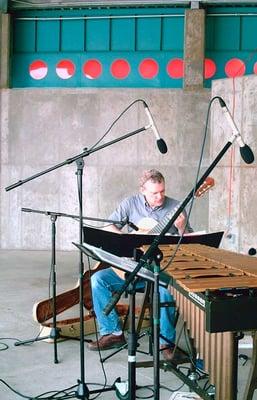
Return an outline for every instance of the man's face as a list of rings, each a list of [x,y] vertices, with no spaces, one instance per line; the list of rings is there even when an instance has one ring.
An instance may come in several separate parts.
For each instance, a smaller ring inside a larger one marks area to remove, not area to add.
[[[160,182],[153,182],[150,180],[145,183],[141,189],[142,194],[144,195],[149,205],[154,208],[155,207],[161,206],[164,202],[165,198],[165,184],[164,182],[158,183]]]

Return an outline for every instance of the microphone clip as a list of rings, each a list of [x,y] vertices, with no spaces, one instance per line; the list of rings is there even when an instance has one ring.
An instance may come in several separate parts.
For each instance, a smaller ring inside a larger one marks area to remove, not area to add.
[[[136,231],[137,231],[140,229],[132,222],[128,220],[130,219],[126,218],[125,223],[127,225],[131,228]]]

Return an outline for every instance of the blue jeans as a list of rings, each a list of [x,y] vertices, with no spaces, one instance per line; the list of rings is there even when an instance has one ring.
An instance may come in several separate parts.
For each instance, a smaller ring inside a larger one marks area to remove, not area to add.
[[[93,274],[91,278],[91,284],[94,310],[96,315],[100,333],[101,336],[122,330],[121,329],[118,314],[114,308],[107,316],[103,313],[103,310],[112,297],[113,293],[119,291],[124,283],[124,280],[119,277],[113,270],[111,267],[106,269],[100,270]],[[175,342],[176,333],[174,323],[175,307],[160,307],[160,344],[168,343],[164,338],[171,342]],[[167,289],[160,286],[159,288],[160,298],[160,303],[173,301],[173,297]],[[136,287],[144,287],[145,282],[139,281]]]

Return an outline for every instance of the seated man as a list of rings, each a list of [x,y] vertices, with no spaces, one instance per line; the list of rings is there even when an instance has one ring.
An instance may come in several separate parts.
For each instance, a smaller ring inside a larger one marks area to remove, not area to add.
[[[153,169],[144,172],[140,180],[140,193],[131,196],[123,200],[116,210],[108,217],[112,220],[121,221],[127,219],[139,227],[141,218],[150,218],[154,220],[156,224],[163,219],[166,214],[176,208],[180,202],[165,195],[165,181],[163,175],[158,171]],[[91,342],[87,345],[90,350],[98,350],[98,345],[100,350],[105,350],[121,346],[126,343],[125,338],[120,326],[118,315],[114,308],[107,317],[103,312],[103,310],[110,300],[113,292],[120,290],[124,282],[124,272],[113,268],[109,268],[98,271],[92,275],[91,280],[92,293],[94,310],[96,315],[100,333],[100,340]],[[160,347],[166,360],[171,360],[173,356],[173,351],[176,334],[174,324],[175,307],[161,307],[160,314]],[[182,212],[168,232],[172,234],[179,234],[193,232],[188,222],[186,225],[187,216],[186,212]],[[160,286],[160,302],[173,302],[173,297],[168,289]],[[112,225],[109,229],[110,231],[121,233],[121,226]]]

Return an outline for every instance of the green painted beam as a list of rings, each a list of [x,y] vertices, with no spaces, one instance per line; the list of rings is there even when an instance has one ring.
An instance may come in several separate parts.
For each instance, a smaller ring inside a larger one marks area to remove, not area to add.
[[[0,12],[5,13],[7,13],[8,5],[8,0],[0,0]]]

